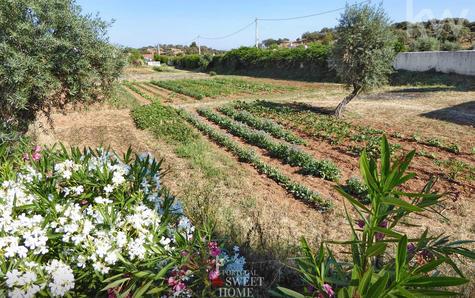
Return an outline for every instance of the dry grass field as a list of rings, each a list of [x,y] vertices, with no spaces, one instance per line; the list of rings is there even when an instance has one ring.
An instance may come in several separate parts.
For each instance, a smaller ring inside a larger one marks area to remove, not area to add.
[[[193,211],[195,221],[215,220],[219,231],[246,248],[248,257],[255,262],[254,266],[276,266],[265,278],[269,286],[286,278],[284,260],[294,253],[300,237],[304,236],[314,244],[322,240],[347,239],[349,229],[344,216],[343,199],[334,189],[335,185],[348,186],[347,180],[359,176],[358,157],[362,149],[374,150],[382,134],[387,135],[396,155],[416,149],[416,158],[410,170],[417,174],[414,182],[406,186],[406,190],[420,191],[431,176],[437,177],[436,191],[447,193],[443,205],[437,207],[442,216],[419,214],[412,217],[410,222],[419,227],[408,227],[406,231],[410,234],[429,228],[433,234],[445,233],[459,239],[475,239],[475,87],[469,84],[462,87],[449,84],[401,84],[389,86],[362,96],[350,103],[343,119],[338,121],[327,115],[349,91],[339,84],[302,82],[244,77],[229,77],[255,84],[274,86],[267,91],[246,93],[238,92],[198,99],[158,86],[150,81],[191,79],[206,80],[216,79],[205,74],[177,71],[161,73],[145,68],[127,70],[117,98],[100,105],[52,115],[52,126],[44,119],[40,119],[29,129],[39,143],[52,144],[56,142],[79,146],[109,146],[118,151],[125,151],[130,145],[136,152],[148,151],[164,159],[166,171],[165,184],[184,202],[187,209]],[[261,160],[283,173],[295,182],[312,190],[331,203],[331,207],[324,212],[298,199],[283,187],[259,172],[250,164],[241,161],[231,152],[193,129],[195,136],[191,142],[177,142],[148,130],[137,129],[131,116],[131,109],[149,104],[156,101],[184,110],[245,148],[252,148]],[[276,131],[267,130],[266,138],[274,143],[287,145],[307,154],[317,161],[325,160],[331,162],[340,172],[339,178],[332,181],[316,175],[303,175],[301,168],[271,154],[270,149],[249,140],[199,111],[204,110],[213,113],[235,125],[240,125],[252,133],[262,133],[258,125],[223,113],[223,107],[256,121],[270,123],[276,127]],[[304,142],[294,144],[278,134],[280,129]],[[474,273],[473,264],[465,264]],[[466,295],[470,296],[470,287],[466,288]],[[335,247],[342,256],[344,252]]]

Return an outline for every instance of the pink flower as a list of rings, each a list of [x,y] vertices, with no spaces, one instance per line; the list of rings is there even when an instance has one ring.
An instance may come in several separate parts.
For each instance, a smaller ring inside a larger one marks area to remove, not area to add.
[[[209,252],[211,256],[216,257],[221,253],[221,249],[218,247],[216,242],[211,242],[209,243],[208,244]]]
[[[32,159],[35,161],[37,161],[41,159],[41,155],[40,153],[35,151],[32,155]]]
[[[28,161],[29,159],[29,154],[28,153],[24,153],[23,155],[23,159],[24,161]]]
[[[219,271],[216,269],[209,272],[209,278],[210,280],[214,280],[218,278],[219,278]]]
[[[168,285],[170,286],[174,286],[178,283],[173,276],[171,277],[169,277],[168,280]]]
[[[365,225],[365,224],[364,220],[360,219],[358,219],[357,221],[356,219],[356,224],[359,228],[363,229]]]
[[[182,282],[178,282],[173,288],[174,291],[177,292],[182,292],[186,287],[186,285]]]
[[[41,152],[42,148],[39,146],[37,145],[33,147],[33,151],[38,153]]]
[[[323,290],[327,293],[329,297],[334,297],[335,295],[333,288],[332,289],[331,285],[325,283],[322,287],[323,287]]]

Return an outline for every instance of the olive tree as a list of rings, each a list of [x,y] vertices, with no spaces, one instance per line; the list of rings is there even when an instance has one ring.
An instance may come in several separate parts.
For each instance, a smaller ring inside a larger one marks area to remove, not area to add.
[[[392,71],[392,65],[395,54],[394,48],[395,38],[391,29],[389,19],[381,6],[372,6],[368,4],[355,5],[347,6],[339,21],[336,31],[337,40],[334,45],[329,61],[330,67],[335,69],[340,80],[352,88],[352,92],[340,102],[335,111],[335,115],[339,117],[342,113],[349,102],[362,92],[367,90],[387,83],[389,75]]]
[[[39,110],[49,111],[52,107],[59,106],[72,102],[94,101],[104,97],[110,89],[112,83],[117,79],[124,64],[122,51],[110,44],[106,35],[109,24],[96,17],[81,14],[80,7],[72,0],[0,0],[0,80],[0,118],[4,128],[6,123],[18,128],[22,124],[27,124]]]

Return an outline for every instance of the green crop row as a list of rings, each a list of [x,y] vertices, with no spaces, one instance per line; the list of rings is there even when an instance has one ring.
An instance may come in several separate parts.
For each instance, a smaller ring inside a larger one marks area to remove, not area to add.
[[[179,93],[199,99],[203,99],[205,97],[213,97],[225,95],[229,95],[243,93],[247,94],[262,93],[266,93],[274,91],[293,90],[296,88],[292,87],[287,87],[279,86],[263,83],[257,83],[235,78],[215,78],[213,79],[188,79],[159,81],[152,81],[152,84]]]
[[[245,102],[239,102],[233,107],[240,111],[246,111],[255,116],[264,117],[268,117],[279,123],[283,123],[287,126],[293,127],[306,132],[309,135],[323,139],[333,144],[339,144],[345,141],[351,141],[359,143],[365,143],[365,146],[352,146],[351,151],[357,153],[361,152],[365,148],[370,152],[375,152],[377,157],[379,150],[379,141],[386,132],[382,130],[368,128],[363,126],[354,125],[349,122],[331,116],[318,114],[310,110],[310,107],[304,106],[298,108],[286,106],[282,104],[264,101],[256,101],[251,103]],[[438,148],[445,151],[457,154],[461,151],[459,146],[455,143],[447,144],[436,138],[428,138],[424,139],[417,135],[414,135],[408,138],[399,133],[392,133],[391,136],[401,140],[409,140],[424,145]],[[391,146],[396,149],[399,144],[395,144]]]
[[[224,106],[220,108],[219,107],[219,111],[235,120],[242,122],[254,128],[265,131],[277,138],[279,138],[291,143],[298,144],[305,144],[304,140],[273,121],[267,119],[263,119],[255,116],[248,112],[244,111],[238,111],[233,108],[229,106]]]
[[[291,145],[284,143],[279,143],[274,141],[263,132],[257,132],[250,129],[244,125],[238,123],[226,117],[219,115],[208,109],[199,109],[198,113],[223,128],[229,131],[230,133],[243,139],[250,144],[255,145],[268,151],[271,156],[280,159],[281,161],[290,165],[300,167],[303,174],[311,175],[321,177],[326,180],[335,181],[340,177],[340,171],[335,164],[327,160],[318,160],[309,154],[298,149]]]
[[[295,182],[287,176],[282,173],[277,169],[261,161],[254,151],[244,148],[227,136],[214,130],[212,127],[203,123],[193,116],[181,109],[180,113],[187,121],[216,143],[226,148],[239,158],[239,160],[250,164],[260,172],[280,185],[296,198],[312,204],[322,211],[330,208],[331,206],[329,200],[322,198],[321,195],[311,190],[305,186]]]
[[[135,85],[137,83],[132,83],[128,81],[124,81],[123,84],[133,91],[149,101],[154,102],[159,100],[159,98],[152,96],[144,92],[139,88]]]

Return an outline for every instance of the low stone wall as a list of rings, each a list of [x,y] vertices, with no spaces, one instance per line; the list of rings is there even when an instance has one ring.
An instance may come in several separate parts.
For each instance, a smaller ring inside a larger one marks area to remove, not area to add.
[[[399,53],[396,57],[394,64],[395,69],[401,69],[411,71],[426,71],[433,70],[445,73],[455,73],[465,75],[475,75],[475,50],[471,50],[467,51],[439,51],[415,52]]]

